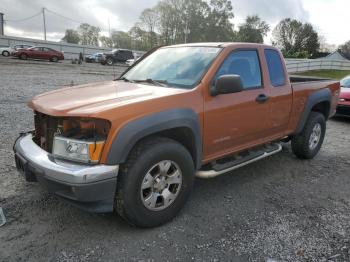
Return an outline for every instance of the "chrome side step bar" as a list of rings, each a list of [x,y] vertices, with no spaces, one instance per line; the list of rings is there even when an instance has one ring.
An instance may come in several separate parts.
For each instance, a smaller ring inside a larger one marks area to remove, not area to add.
[[[250,159],[244,162],[242,162],[236,165],[234,165],[230,167],[223,170],[216,171],[214,170],[199,170],[196,172],[196,176],[202,178],[211,178],[228,172],[239,168],[267,157],[277,153],[281,151],[282,149],[282,145],[280,144],[276,144],[276,149],[272,151],[266,152],[256,157],[257,158]]]

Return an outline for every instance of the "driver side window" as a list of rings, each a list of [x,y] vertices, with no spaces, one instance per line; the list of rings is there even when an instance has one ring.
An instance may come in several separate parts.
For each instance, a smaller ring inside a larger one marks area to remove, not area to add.
[[[240,76],[243,84],[244,89],[258,88],[262,88],[262,83],[260,65],[259,59],[257,51],[253,50],[242,50],[238,51],[234,51],[230,54],[228,56],[223,63],[217,72],[214,79],[216,81],[217,78],[223,75],[228,75],[232,74]]]

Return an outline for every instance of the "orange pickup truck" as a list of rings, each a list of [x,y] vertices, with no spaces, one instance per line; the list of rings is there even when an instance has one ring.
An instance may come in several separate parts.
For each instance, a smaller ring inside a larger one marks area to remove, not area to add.
[[[206,178],[214,177],[279,152],[282,148],[281,143],[291,142],[293,152],[298,158],[311,159],[317,154],[323,142],[326,130],[326,120],[334,114],[339,96],[339,82],[323,79],[289,77],[280,51],[268,45],[235,43],[199,43],[160,47],[147,53],[116,80],[65,88],[36,96],[28,105],[34,110],[34,131],[22,133],[15,143],[14,147],[16,166],[28,181],[37,181],[50,191],[80,208],[95,212],[110,212],[115,211],[131,224],[142,227],[156,226],[171,220],[185,203],[191,191],[195,176]]]

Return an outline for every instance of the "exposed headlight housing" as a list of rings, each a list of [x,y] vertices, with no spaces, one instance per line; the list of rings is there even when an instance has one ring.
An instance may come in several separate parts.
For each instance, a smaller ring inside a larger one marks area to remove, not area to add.
[[[53,150],[52,152],[55,157],[72,161],[85,163],[89,163],[91,164],[99,162],[103,147],[105,142],[104,140],[94,141],[74,139],[61,136],[55,136],[53,143]]]

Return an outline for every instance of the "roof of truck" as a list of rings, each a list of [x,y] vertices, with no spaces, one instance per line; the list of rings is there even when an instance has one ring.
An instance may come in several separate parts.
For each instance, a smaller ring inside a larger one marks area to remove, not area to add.
[[[271,45],[262,44],[254,43],[236,42],[204,42],[200,43],[189,43],[183,44],[171,45],[171,47],[186,46],[195,46],[214,47],[225,47],[237,45],[243,45],[249,47],[255,47],[260,46],[267,47],[271,47]]]

